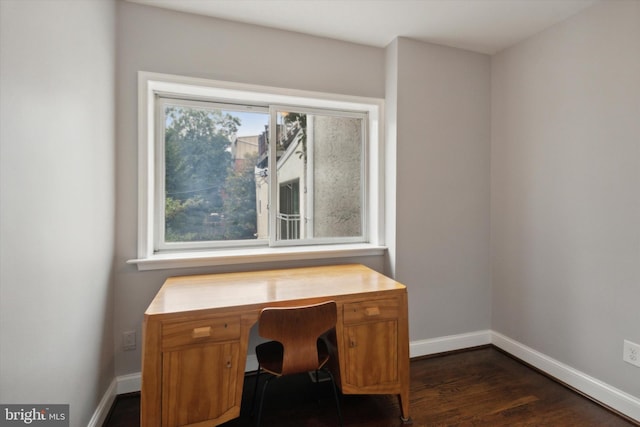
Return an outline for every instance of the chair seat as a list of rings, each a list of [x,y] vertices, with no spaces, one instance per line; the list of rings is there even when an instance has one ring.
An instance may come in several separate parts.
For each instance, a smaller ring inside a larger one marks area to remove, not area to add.
[[[283,353],[284,353],[283,346],[280,342],[274,341],[269,341],[264,343],[257,345],[255,350],[258,361],[262,369],[274,375],[279,376],[282,374]],[[328,362],[330,355],[326,344],[323,339],[317,339],[318,359],[318,369],[320,369]]]

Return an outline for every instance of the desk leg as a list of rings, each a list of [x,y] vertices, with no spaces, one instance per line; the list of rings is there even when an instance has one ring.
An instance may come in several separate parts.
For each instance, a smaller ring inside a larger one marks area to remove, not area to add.
[[[161,363],[160,322],[154,321],[145,316],[143,327],[142,354],[142,377],[140,425],[143,427],[159,427],[161,424],[161,395],[162,389],[161,384],[162,372]]]
[[[408,319],[408,305],[407,294],[403,293],[401,300],[401,305],[402,309],[398,320],[399,324],[399,372],[401,379],[401,388],[398,397],[401,410],[401,418],[404,424],[413,424],[412,420],[409,414],[409,409],[410,405],[409,394],[411,378],[410,377],[410,361],[409,342]]]
[[[398,398],[401,410],[401,415],[400,417],[404,425],[412,425],[413,421],[409,414],[409,390],[405,390],[398,395]]]

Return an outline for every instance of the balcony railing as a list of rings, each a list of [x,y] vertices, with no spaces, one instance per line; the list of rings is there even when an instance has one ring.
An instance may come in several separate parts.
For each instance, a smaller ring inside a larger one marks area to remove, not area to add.
[[[283,240],[299,239],[300,227],[300,214],[289,214],[279,213],[277,217],[279,225],[280,235],[280,239]]]

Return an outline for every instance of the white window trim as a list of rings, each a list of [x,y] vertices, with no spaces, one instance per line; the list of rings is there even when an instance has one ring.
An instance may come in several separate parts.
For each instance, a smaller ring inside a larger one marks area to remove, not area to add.
[[[386,249],[384,245],[385,226],[384,221],[384,131],[383,127],[384,99],[361,97],[244,84],[139,71],[138,77],[138,258],[127,261],[137,265],[139,270],[193,267],[215,265],[359,256],[382,255]],[[180,93],[197,97],[207,96],[232,103],[245,102],[262,102],[270,104],[294,105],[303,107],[365,111],[369,114],[369,144],[368,151],[369,159],[367,173],[369,209],[367,213],[367,220],[369,243],[303,246],[235,248],[154,253],[154,212],[155,146],[154,111],[155,97],[157,93],[168,94]]]

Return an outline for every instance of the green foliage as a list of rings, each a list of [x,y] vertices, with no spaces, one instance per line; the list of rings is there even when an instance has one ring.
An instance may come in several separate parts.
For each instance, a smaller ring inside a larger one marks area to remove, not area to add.
[[[306,162],[307,156],[307,115],[304,113],[294,113],[290,112],[283,116],[285,125],[289,127],[293,127],[299,129],[301,136],[301,150],[296,151],[297,156],[302,159]]]
[[[178,107],[168,107],[166,112],[167,124],[165,135],[166,192],[168,196],[181,200],[185,200],[199,195],[208,200],[215,206],[220,206],[219,193],[231,161],[231,155],[228,150],[231,143],[229,136],[238,129],[239,120],[217,110],[189,109]]]
[[[234,193],[225,189],[228,175],[233,165],[230,151],[231,137],[240,125],[240,120],[222,111],[200,108],[176,107],[166,107],[165,141],[165,240],[170,242],[189,241],[220,240],[226,238],[223,210],[227,199],[235,197]],[[252,191],[255,199],[255,187]],[[254,206],[254,224],[256,222]]]
[[[207,240],[205,235],[202,231],[202,223],[197,218],[202,218],[206,215],[205,200],[198,196],[181,201],[170,197],[166,197],[165,202],[165,218],[166,226],[165,237],[167,241],[188,241]]]
[[[256,188],[254,167],[257,160],[257,153],[239,161],[236,166],[235,170],[228,175],[226,183],[226,191],[229,196],[236,195],[233,197],[226,197],[224,203],[224,216],[226,228],[225,234],[225,238],[230,240],[253,239],[257,233]]]

